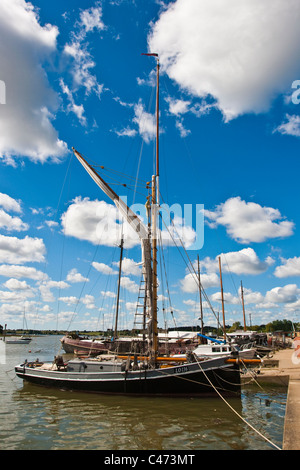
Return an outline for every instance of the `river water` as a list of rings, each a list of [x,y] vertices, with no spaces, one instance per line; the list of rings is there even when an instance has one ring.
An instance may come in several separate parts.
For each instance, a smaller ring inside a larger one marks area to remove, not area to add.
[[[66,450],[139,451],[154,450],[158,451],[241,450],[273,450],[276,446],[282,448],[284,420],[287,390],[280,387],[260,389],[257,385],[243,386],[241,397],[226,400],[238,412],[237,416],[221,398],[162,398],[110,396],[63,391],[45,388],[25,383],[14,375],[14,366],[28,359],[52,360],[60,351],[60,336],[42,336],[34,338],[29,345],[5,344],[0,339],[0,450]],[[255,430],[249,427],[248,422]],[[268,439],[269,443],[262,436]]]

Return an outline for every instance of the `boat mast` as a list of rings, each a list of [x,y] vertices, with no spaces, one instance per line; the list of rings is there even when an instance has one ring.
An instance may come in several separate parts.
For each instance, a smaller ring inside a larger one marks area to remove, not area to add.
[[[242,281],[241,282],[241,293],[242,303],[243,313],[244,327],[244,331],[246,331],[247,330],[246,323],[245,313],[244,300],[243,288]]]
[[[154,53],[141,54],[144,55],[156,57],[157,67],[157,75],[156,98],[156,165],[155,174],[152,178],[152,190],[151,213],[152,218],[151,222],[152,228],[152,332],[150,356],[150,362],[155,366],[158,349],[158,328],[157,315],[158,311],[157,302],[158,295],[157,294],[158,281],[157,276],[157,221],[159,202],[159,69],[160,67],[158,54]]]
[[[118,288],[117,294],[116,313],[115,320],[114,339],[116,339],[117,338],[118,324],[119,303],[120,292],[121,276],[122,265],[123,251],[124,240],[122,235],[120,247],[120,256],[119,269]]]
[[[221,263],[221,259],[219,256],[219,266],[220,276],[221,294],[222,309],[223,319],[223,326],[224,338],[225,336],[225,329],[226,331],[225,322],[225,317],[224,302],[223,289],[222,278]]]

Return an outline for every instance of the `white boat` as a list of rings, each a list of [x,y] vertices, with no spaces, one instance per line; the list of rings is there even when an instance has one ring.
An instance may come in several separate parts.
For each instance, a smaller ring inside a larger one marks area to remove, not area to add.
[[[32,340],[32,338],[25,336],[20,336],[22,337],[17,337],[7,338],[6,336],[5,341],[5,343],[8,344],[29,344]]]

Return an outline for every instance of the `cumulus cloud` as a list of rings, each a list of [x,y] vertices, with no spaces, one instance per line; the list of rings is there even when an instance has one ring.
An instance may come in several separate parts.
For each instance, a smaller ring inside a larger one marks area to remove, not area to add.
[[[134,107],[134,111],[135,115],[133,119],[133,122],[138,125],[139,133],[142,137],[145,142],[148,143],[155,138],[156,134],[156,121],[154,115],[145,111],[144,106],[140,100]]]
[[[287,303],[296,302],[300,293],[300,290],[296,284],[289,284],[282,287],[276,287],[272,289],[266,293],[265,299],[267,302],[276,303]]]
[[[122,233],[124,237],[124,246],[131,247],[139,243],[138,236],[128,224],[123,222],[118,210],[114,205],[108,204],[104,201],[92,200],[85,198],[77,197],[62,216],[62,224],[64,228],[64,233],[68,236],[72,236],[81,240],[85,240],[95,244],[99,244],[109,246],[114,246],[120,243]]]
[[[111,267],[103,263],[96,262],[92,262],[92,266],[98,271],[104,274],[110,275],[111,274],[115,275],[118,274],[118,271],[113,270]]]
[[[27,281],[20,281],[17,279],[12,278],[10,279],[4,283],[4,286],[9,289],[12,290],[24,290],[30,288],[26,282]]]
[[[265,207],[253,202],[245,202],[239,197],[235,197],[229,199],[223,203],[219,204],[214,211],[204,210],[206,218],[209,219],[209,227],[215,228],[219,225],[225,226],[229,236],[238,242],[243,244],[253,242],[262,242],[271,238],[284,238],[293,235],[294,223],[283,219],[279,210],[269,207]]]
[[[42,298],[44,302],[53,302],[55,301],[55,297],[50,289],[55,288],[60,290],[63,289],[67,289],[69,286],[70,288],[69,284],[64,281],[54,281],[50,279],[48,279],[39,284],[39,288]]]
[[[199,291],[199,287],[197,275],[190,273],[183,278],[185,279],[180,280],[180,283],[182,291],[188,293],[195,293]],[[220,285],[219,277],[215,273],[211,273],[207,274],[203,273],[205,274],[201,274],[201,283],[204,289],[206,289],[210,287],[215,287]]]
[[[58,161],[67,151],[67,145],[59,139],[57,132],[52,124],[53,114],[58,108],[58,98],[56,94],[50,87],[43,66],[56,51],[56,40],[59,30],[54,26],[48,24],[44,26],[41,25],[37,14],[32,5],[24,0],[1,0],[0,5],[0,23],[2,46],[0,53],[1,71],[1,79],[6,83],[6,103],[0,107],[0,125],[1,129],[0,150],[0,156],[7,164],[16,165],[15,157],[27,157],[34,161],[44,162],[48,159]]]
[[[22,239],[15,237],[8,237],[0,234],[0,263],[17,264],[22,264],[28,262],[39,262],[44,261],[45,250],[45,246],[43,240],[38,238],[34,238],[27,236]]]
[[[6,211],[11,211],[21,213],[22,211],[20,203],[6,194],[0,192],[0,228],[4,229],[7,231],[24,231],[28,230],[29,226],[25,223],[18,217],[9,215]],[[3,210],[1,206],[4,208]]]
[[[122,261],[122,273],[129,275],[140,276],[141,272],[141,269],[139,265],[132,259],[131,259],[124,257]],[[119,262],[114,262],[113,264],[117,266],[119,266]]]
[[[24,231],[28,230],[29,226],[25,223],[18,217],[12,216],[6,213],[4,210],[0,209],[0,228],[4,229],[8,231]]]
[[[219,272],[219,263],[218,258],[221,257],[222,271],[225,272],[230,272],[236,274],[259,274],[265,272],[268,268],[268,267],[274,263],[273,259],[269,257],[266,258],[265,261],[261,261],[254,250],[249,247],[236,252],[232,252],[222,253],[214,259],[208,257],[204,258],[201,262],[201,266],[208,272]]]
[[[19,213],[23,212],[22,211],[20,203],[16,200],[8,195],[3,193],[0,193],[0,206],[4,208],[7,211],[11,211]]]
[[[284,260],[283,259],[283,264],[279,266],[277,266],[274,273],[276,277],[281,278],[283,278],[293,276],[300,276],[300,257],[295,257]]]
[[[70,270],[67,275],[67,281],[71,282],[72,283],[85,282],[89,282],[89,279],[84,277],[83,275],[78,272],[76,268],[75,268],[71,270]]]
[[[153,26],[148,38],[149,50],[159,54],[162,70],[182,88],[197,97],[203,98],[210,96],[214,98],[218,107],[227,121],[239,115],[250,112],[259,113],[268,110],[274,98],[288,90],[300,70],[298,55],[298,46],[300,39],[299,21],[300,17],[300,3],[296,0],[232,0],[228,3],[221,0],[179,0],[170,3]]]
[[[38,281],[40,281],[43,279],[47,278],[47,274],[46,276],[42,271],[40,271],[35,268],[26,266],[17,265],[11,264],[13,265],[2,264],[4,265],[0,265],[0,276],[9,277],[13,277],[18,279],[22,278],[26,278]]]

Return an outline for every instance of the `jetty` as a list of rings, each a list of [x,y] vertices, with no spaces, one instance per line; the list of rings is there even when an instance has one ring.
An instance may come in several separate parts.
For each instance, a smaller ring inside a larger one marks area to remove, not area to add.
[[[282,450],[300,450],[300,425],[300,357],[295,356],[295,349],[287,348],[275,352],[271,358],[264,359],[262,365],[258,371],[250,370],[242,377],[242,381],[245,385],[251,381],[256,382],[261,385],[269,384],[286,386],[288,388],[284,427],[283,443]]]

